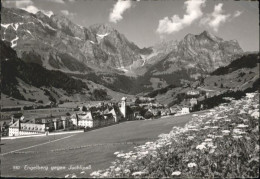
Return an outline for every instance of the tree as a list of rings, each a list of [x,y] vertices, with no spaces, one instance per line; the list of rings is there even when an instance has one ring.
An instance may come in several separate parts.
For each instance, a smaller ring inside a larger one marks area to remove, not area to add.
[[[141,102],[141,101],[138,96],[136,100],[135,99],[135,104],[140,104]]]
[[[85,106],[83,106],[82,109],[82,111],[87,111],[87,107]]]
[[[144,118],[149,119],[153,117],[153,114],[149,111],[147,111],[144,116]]]

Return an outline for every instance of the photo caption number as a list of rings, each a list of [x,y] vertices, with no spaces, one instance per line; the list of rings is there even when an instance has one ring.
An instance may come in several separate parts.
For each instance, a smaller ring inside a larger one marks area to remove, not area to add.
[[[13,170],[20,170],[20,166],[13,166]]]

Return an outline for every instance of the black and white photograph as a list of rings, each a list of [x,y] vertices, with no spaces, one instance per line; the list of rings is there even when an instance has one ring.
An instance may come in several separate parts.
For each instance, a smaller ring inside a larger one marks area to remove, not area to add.
[[[1,0],[0,12],[1,16],[0,45],[1,73],[0,162],[0,177],[7,178],[182,178],[259,178],[259,172],[259,33],[259,2],[251,0],[30,0]]]

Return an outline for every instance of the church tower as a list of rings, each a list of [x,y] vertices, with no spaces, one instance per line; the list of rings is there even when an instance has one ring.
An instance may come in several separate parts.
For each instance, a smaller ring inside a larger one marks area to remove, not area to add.
[[[121,105],[120,110],[124,117],[125,119],[126,117],[126,99],[128,98],[124,97],[121,99]]]

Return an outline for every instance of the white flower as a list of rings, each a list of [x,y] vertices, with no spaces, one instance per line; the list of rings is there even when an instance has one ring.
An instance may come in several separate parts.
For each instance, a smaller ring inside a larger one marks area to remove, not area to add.
[[[80,174],[85,174],[85,171],[81,171],[83,172],[80,172]]]
[[[207,138],[206,140],[205,138],[205,142],[211,142],[213,140],[211,138]]]
[[[120,168],[118,167],[114,170],[117,172],[121,171],[120,170]]]
[[[212,142],[208,143],[207,144],[208,147],[213,147],[214,146]]]
[[[259,113],[260,112],[256,111],[252,113],[251,112],[251,116],[255,118],[255,119],[259,119]]]
[[[180,171],[176,171],[171,174],[172,175],[178,176],[182,173]]]
[[[134,159],[136,159],[138,157],[135,155],[130,156]]]
[[[195,163],[189,163],[188,166],[189,168],[196,167],[198,165]]]
[[[237,139],[243,137],[240,135],[236,136],[233,136],[233,138]]]
[[[213,147],[209,152],[210,154],[215,152],[215,149]]]
[[[206,149],[205,145],[203,144],[205,143],[203,143],[199,145],[195,148],[201,150]]]
[[[108,177],[108,172],[106,172],[101,175],[104,177]]]
[[[141,171],[137,172],[135,172],[131,175],[135,176],[145,174],[147,174],[147,172]]]
[[[249,126],[248,125],[240,124],[236,127],[240,128],[244,128]]]
[[[208,126],[204,126],[203,130],[204,129],[207,129],[211,127]]]
[[[99,176],[100,175],[99,171],[95,171],[91,173],[90,176]]]
[[[126,155],[124,154],[118,154],[117,157],[120,157],[118,158],[123,157]]]
[[[127,154],[124,158],[128,159],[129,158],[131,157],[128,155]]]
[[[222,133],[227,134],[231,133],[230,132],[229,130],[223,130]]]
[[[214,138],[214,135],[210,134],[207,136],[210,137]]]
[[[233,133],[238,134],[244,134],[246,133],[240,130],[242,129],[233,129]]]
[[[125,169],[124,172],[125,173],[129,173],[132,172],[128,169]]]
[[[153,143],[154,142],[147,142],[144,144],[149,145]]]
[[[220,127],[216,126],[214,126],[210,128],[214,129],[218,129]]]
[[[116,151],[118,152],[113,153],[116,155],[120,153],[121,152]]]
[[[67,178],[71,175],[68,174],[64,177]]]

